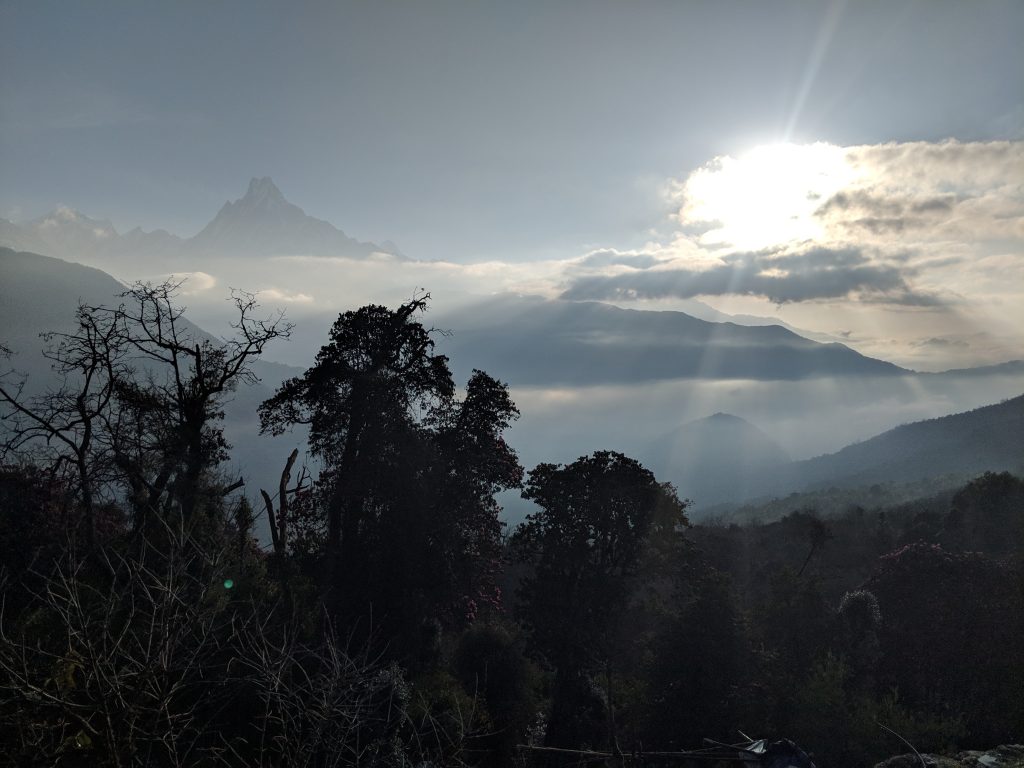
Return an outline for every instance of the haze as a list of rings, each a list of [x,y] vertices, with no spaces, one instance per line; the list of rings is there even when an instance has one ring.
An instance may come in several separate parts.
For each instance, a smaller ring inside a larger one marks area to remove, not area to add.
[[[99,267],[122,280],[183,277],[190,318],[216,333],[225,330],[228,287],[251,289],[298,324],[292,343],[269,350],[268,357],[305,368],[338,312],[372,302],[394,305],[424,288],[433,294],[430,321],[456,334],[439,342],[467,372],[491,342],[472,343],[502,296],[600,302],[642,310],[679,310],[700,318],[756,326],[778,323],[811,340],[842,343],[864,355],[919,372],[987,366],[1024,358],[1024,57],[1019,44],[1024,8],[1016,3],[714,3],[374,3],[61,4],[0,4],[0,206],[3,244]],[[526,415],[516,431],[530,458],[560,459],[610,435],[637,445],[667,427],[723,409],[754,420],[796,456],[811,456],[915,418],[937,416],[1020,394],[1022,377],[1013,371],[957,383],[852,385],[817,374],[815,382],[779,384],[776,373],[676,384],[642,364],[621,360],[616,374],[568,381],[537,377],[507,345],[491,371],[509,381]],[[590,327],[587,343],[622,341],[621,326]],[[564,330],[550,325],[532,336],[541,351]]]

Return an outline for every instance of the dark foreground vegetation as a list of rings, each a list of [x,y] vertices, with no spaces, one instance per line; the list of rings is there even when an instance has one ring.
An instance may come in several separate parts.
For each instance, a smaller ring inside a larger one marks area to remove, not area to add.
[[[459,390],[420,320],[426,296],[392,310],[373,305],[340,316],[312,366],[262,405],[258,414],[265,432],[306,429],[313,470],[282,456],[283,473],[246,489],[219,470],[230,453],[220,427],[221,408],[266,343],[289,332],[281,319],[257,320],[252,298],[238,295],[236,337],[221,344],[189,338],[171,286],[136,286],[119,308],[81,307],[76,332],[48,338],[48,352],[64,384],[41,397],[23,399],[13,372],[0,381],[5,443],[0,472],[0,558],[4,599],[0,624],[0,762],[30,766],[574,765],[578,758],[519,749],[524,745],[631,752],[692,749],[705,737],[736,742],[739,734],[796,740],[823,766],[861,766],[906,749],[880,722],[926,752],[990,746],[1024,737],[1024,482],[1010,474],[984,475],[956,492],[890,508],[854,508],[826,520],[799,509],[772,523],[691,527],[677,491],[627,456],[602,450],[564,465],[541,464],[526,473],[502,435],[518,414],[505,385],[478,371]],[[495,493],[518,488],[537,510],[509,536],[502,529]],[[256,530],[269,530],[269,545],[260,545]]]

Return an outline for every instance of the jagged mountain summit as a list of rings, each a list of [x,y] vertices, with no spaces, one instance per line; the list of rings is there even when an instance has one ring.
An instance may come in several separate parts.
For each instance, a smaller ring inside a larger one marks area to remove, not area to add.
[[[194,237],[184,239],[162,230],[147,232],[137,228],[120,235],[110,221],[93,219],[71,208],[61,207],[49,214],[21,224],[0,219],[0,245],[23,251],[36,252],[76,261],[110,258],[163,259],[196,255],[209,256],[251,256],[296,255],[337,256],[363,259],[378,254],[400,258],[399,250],[391,243],[378,244],[356,240],[328,222],[308,215],[299,207],[288,201],[270,177],[252,178],[245,194],[239,199],[226,202],[212,220]]]
[[[73,254],[77,260],[88,259],[113,253],[119,253],[123,245],[122,238],[110,221],[93,219],[72,208],[61,206],[52,212],[22,224],[0,219],[0,244],[19,250],[64,254]]]
[[[213,220],[188,242],[190,246],[201,251],[237,255],[307,254],[356,257],[369,257],[375,253],[388,253],[387,247],[355,240],[326,221],[309,216],[299,207],[289,202],[269,177],[251,179],[246,195],[237,200],[226,202]]]

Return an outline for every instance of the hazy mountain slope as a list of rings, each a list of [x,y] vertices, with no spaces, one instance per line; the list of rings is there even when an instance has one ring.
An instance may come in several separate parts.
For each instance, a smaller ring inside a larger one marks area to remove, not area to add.
[[[746,326],[766,326],[777,325],[805,338],[825,343],[842,343],[844,339],[832,335],[797,327],[789,324],[776,317],[744,314],[731,314],[717,310],[704,302],[696,299],[679,300],[677,305],[679,310],[694,317],[711,322],[729,322]]]
[[[683,378],[785,380],[833,376],[888,376],[908,373],[896,365],[864,356],[841,344],[823,344],[806,339],[778,326],[753,327],[703,321],[681,312],[628,310],[602,303],[549,300],[537,297],[497,296],[486,302],[449,314],[440,314],[434,324],[452,331],[452,337],[441,340],[438,347],[452,358],[456,367],[467,362],[516,385],[583,385]]]
[[[889,386],[942,385],[945,375],[919,375],[858,354],[840,345],[820,345],[777,327],[754,328],[705,322],[682,313],[627,311],[609,305],[502,296],[476,307],[430,320],[430,324],[455,331],[453,337],[438,337],[438,350],[451,356],[457,381],[464,381],[474,366],[515,385],[578,386],[573,402],[587,403],[587,424],[561,410],[535,418],[531,406],[524,404],[524,430],[514,434],[527,466],[539,460],[560,460],[601,447],[626,448],[701,506],[830,485],[847,487],[882,482],[912,482],[942,474],[1019,468],[1024,459],[1024,397],[964,414],[904,426],[826,456],[790,464],[772,439],[747,422],[724,414],[692,422],[651,443],[692,386],[705,386],[696,381],[668,382],[677,399],[658,406],[657,420],[641,427],[620,413],[628,399],[647,398],[655,385],[643,384],[661,378],[742,376],[775,380],[763,386],[796,394],[802,429],[818,430],[827,409],[836,410],[851,394],[871,398]],[[0,248],[0,340],[18,352],[12,366],[31,374],[37,387],[53,379],[48,363],[40,354],[40,331],[69,329],[79,300],[94,304],[114,302],[124,286],[102,271],[48,257]],[[233,457],[255,476],[272,475],[301,435],[286,436],[280,444],[256,436],[256,406],[284,379],[300,370],[259,360],[255,367],[265,384],[238,391],[227,410],[230,439],[237,447]],[[635,384],[622,388],[617,400],[589,402],[586,385]],[[801,387],[818,385],[812,377],[820,377],[833,400],[807,401]],[[771,424],[771,410],[758,413],[753,401],[742,412],[763,424]],[[952,392],[961,391],[964,379],[949,383]],[[807,376],[807,385],[793,380]],[[198,338],[208,334],[193,328]]]
[[[952,369],[940,372],[919,374],[924,378],[959,377],[972,377],[998,375],[1012,375],[1024,372],[1024,360],[1013,360],[1002,363],[968,368]]]
[[[19,251],[27,251],[38,252],[46,249],[45,243],[30,228],[0,217],[0,245]]]
[[[700,506],[747,498],[761,488],[772,473],[790,463],[790,458],[782,448],[760,429],[744,419],[725,413],[716,414],[684,425],[659,438],[651,446],[648,464],[659,478],[673,482],[681,495],[692,499]]]
[[[50,375],[50,363],[39,354],[43,344],[40,333],[52,331],[66,331],[73,328],[75,311],[80,301],[113,304],[125,286],[100,270],[62,260],[0,247],[0,341],[16,353],[10,365],[32,377]]]
[[[791,463],[768,436],[741,418],[720,414],[683,426],[656,442],[646,460],[662,477],[677,484],[681,494],[694,499],[696,512],[729,518],[737,514],[768,519],[807,506],[833,514],[853,504],[892,503],[959,484],[986,471],[1024,472],[1024,395],[1003,402],[944,417],[905,424],[833,453]],[[813,428],[813,414],[808,414],[808,429]]]
[[[119,295],[128,287],[101,270],[56,258],[0,247],[0,341],[16,352],[15,365],[19,370],[48,372],[50,366],[38,353],[42,346],[39,334],[50,331],[66,331],[73,327],[75,311],[80,303],[95,305],[115,305],[121,301]],[[298,369],[272,362],[257,360],[258,375],[273,385],[287,377],[300,373]],[[182,320],[187,333],[198,339],[216,340],[214,336],[186,319]]]
[[[397,248],[388,242],[382,245],[355,240],[328,222],[307,215],[301,208],[287,201],[271,178],[252,178],[244,196],[234,201],[226,202],[217,214],[196,236],[184,239],[162,230],[145,232],[138,228],[121,235],[109,221],[92,219],[73,209],[62,207],[49,214],[22,224],[0,220],[0,244],[17,250],[40,252],[75,261],[131,257],[143,260],[152,260],[193,256],[232,256],[245,255],[257,257],[279,254],[309,254],[365,258],[379,252],[399,256]]]
[[[789,474],[790,484],[803,487],[826,486],[850,487],[885,482],[910,482],[949,473],[973,474],[985,471],[1020,471],[1024,465],[1024,395],[1000,403],[949,416],[903,425],[865,441],[848,446],[838,452],[795,463]]]
[[[12,368],[29,376],[26,393],[37,393],[56,382],[49,363],[41,353],[43,343],[38,334],[48,331],[66,331],[74,328],[74,314],[79,303],[115,305],[126,286],[100,270],[33,253],[17,252],[0,247],[0,342],[16,352],[10,361],[0,361],[0,369]],[[256,412],[259,403],[270,396],[279,382],[301,371],[276,363],[256,359],[252,367],[262,383],[241,387],[231,395],[226,407],[225,425],[228,438],[236,447],[232,455],[236,471],[245,471],[255,485],[263,477],[263,485],[272,484],[291,448],[303,442],[299,432],[276,439],[258,436]],[[185,320],[184,332],[197,339],[214,339],[212,335]]]

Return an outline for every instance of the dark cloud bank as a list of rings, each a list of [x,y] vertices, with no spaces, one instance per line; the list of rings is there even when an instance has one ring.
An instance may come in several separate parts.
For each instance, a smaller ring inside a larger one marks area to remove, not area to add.
[[[855,247],[837,248],[815,247],[799,252],[764,251],[733,254],[723,257],[720,263],[708,269],[671,268],[663,269],[640,268],[616,275],[588,275],[574,278],[562,295],[562,299],[583,300],[617,300],[683,298],[732,294],[764,297],[778,304],[823,299],[845,298],[853,294],[900,304],[927,305],[936,303],[933,297],[913,291],[906,281],[906,270],[892,264],[873,261],[864,250]]]

